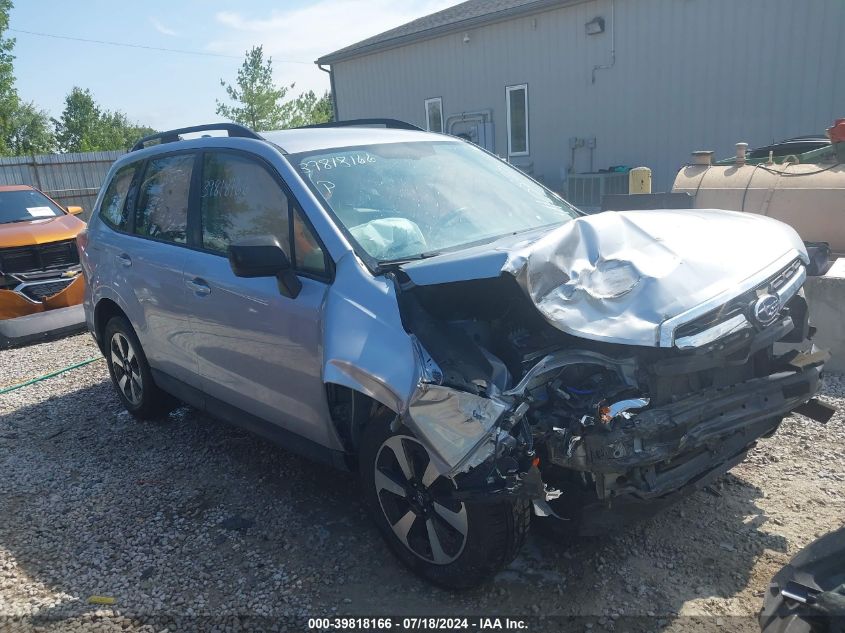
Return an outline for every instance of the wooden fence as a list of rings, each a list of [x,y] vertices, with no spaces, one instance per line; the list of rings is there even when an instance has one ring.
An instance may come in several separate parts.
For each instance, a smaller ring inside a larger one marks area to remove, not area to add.
[[[0,158],[0,185],[27,184],[38,188],[64,206],[75,205],[84,207],[83,219],[89,218],[100,187],[112,163],[126,152],[118,150],[114,151],[79,153],[55,154]]]

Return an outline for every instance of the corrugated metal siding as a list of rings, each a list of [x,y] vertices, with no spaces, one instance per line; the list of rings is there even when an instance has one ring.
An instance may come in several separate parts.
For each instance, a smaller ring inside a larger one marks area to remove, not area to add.
[[[513,160],[530,165],[535,175],[558,189],[570,160],[569,137],[597,138],[594,167],[647,165],[654,170],[654,190],[667,190],[692,150],[713,149],[720,156],[732,155],[735,142],[745,141],[756,147],[792,136],[822,132],[836,117],[845,116],[845,82],[840,80],[845,53],[845,2],[838,0],[616,0],[616,67],[598,71],[595,85],[591,83],[592,67],[610,62],[610,0],[590,0],[583,3],[470,30],[467,44],[461,32],[339,63],[334,67],[339,116],[345,118],[389,116],[424,126],[424,99],[442,96],[444,117],[466,111],[493,109],[497,154],[506,154],[505,86],[527,82],[529,89],[531,157]],[[598,15],[607,20],[603,35],[586,36],[584,24]],[[583,148],[576,153],[575,172],[589,171],[589,150]]]
[[[112,163],[125,153],[124,151],[57,154],[0,158],[0,185],[19,184],[31,185],[43,191],[64,206],[82,206],[84,210],[83,218],[87,219],[90,215],[100,187]]]

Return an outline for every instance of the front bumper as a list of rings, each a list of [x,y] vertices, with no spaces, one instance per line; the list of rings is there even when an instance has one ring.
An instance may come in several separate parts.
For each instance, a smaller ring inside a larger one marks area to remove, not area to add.
[[[641,516],[709,483],[743,460],[747,452],[759,438],[774,433],[784,416],[810,400],[818,392],[823,358],[807,354],[794,358],[790,369],[727,387],[704,390],[678,402],[644,411],[627,419],[617,419],[610,429],[599,428],[579,437],[558,436],[547,443],[548,457],[551,463],[564,468],[589,473],[595,481],[597,505],[612,508],[615,521]],[[584,513],[585,523],[602,522],[607,518]]]
[[[78,275],[60,291],[39,301],[32,300],[17,292],[6,290],[0,290],[0,348],[14,347],[64,335],[84,328],[85,320],[82,304],[85,284],[82,275]]]
[[[578,523],[578,532],[585,536],[593,536],[610,533],[631,524],[651,517],[696,492],[706,488],[744,460],[752,446],[748,446],[738,453],[707,470],[698,473],[680,487],[658,496],[645,498],[635,494],[625,494],[617,496],[611,501],[596,501],[581,508]]]
[[[0,349],[21,346],[66,335],[75,332],[85,330],[85,317],[82,304],[45,311],[10,319],[0,320]]]

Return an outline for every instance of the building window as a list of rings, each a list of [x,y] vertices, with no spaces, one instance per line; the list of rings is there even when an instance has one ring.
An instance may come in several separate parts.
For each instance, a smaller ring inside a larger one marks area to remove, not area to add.
[[[443,132],[442,98],[438,97],[425,100],[426,118],[426,129],[431,132],[439,133]]]
[[[529,154],[528,94],[527,84],[506,87],[507,105],[508,156],[524,156]]]

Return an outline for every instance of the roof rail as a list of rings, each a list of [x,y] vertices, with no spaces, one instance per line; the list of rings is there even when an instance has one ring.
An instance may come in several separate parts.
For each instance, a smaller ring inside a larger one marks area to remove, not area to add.
[[[142,149],[150,142],[158,140],[160,144],[175,142],[181,140],[180,136],[184,134],[208,131],[227,131],[229,137],[237,137],[257,139],[263,138],[251,129],[236,123],[223,123],[207,124],[170,130],[149,135],[142,138],[135,143],[130,152]]]
[[[409,123],[395,119],[387,118],[367,118],[363,119],[355,119],[302,126],[300,129],[319,128],[350,127],[358,126],[365,127],[369,127],[382,126],[388,129],[400,129],[418,131],[423,131],[422,129]]]

